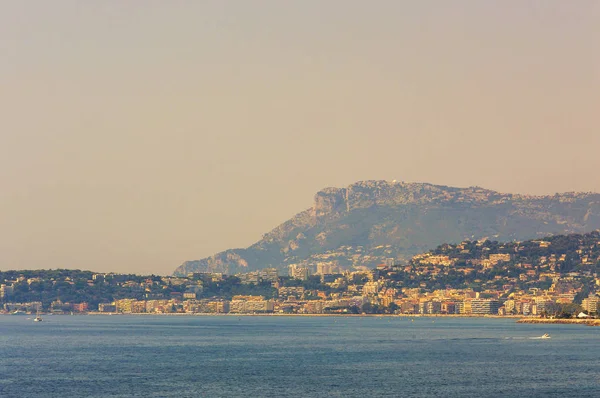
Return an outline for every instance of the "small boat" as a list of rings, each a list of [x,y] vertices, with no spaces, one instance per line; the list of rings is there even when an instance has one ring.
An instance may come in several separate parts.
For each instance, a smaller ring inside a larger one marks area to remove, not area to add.
[[[543,339],[547,339],[551,338],[549,334],[546,333],[544,334],[539,338]]]
[[[36,314],[36,317],[34,318],[34,322],[41,322],[43,321],[41,315],[40,317],[39,310]]]

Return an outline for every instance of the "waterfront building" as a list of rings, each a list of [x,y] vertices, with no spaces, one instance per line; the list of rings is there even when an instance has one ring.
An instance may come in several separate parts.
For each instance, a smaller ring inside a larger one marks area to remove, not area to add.
[[[70,303],[63,303],[60,299],[56,299],[58,300],[53,301],[50,306],[50,311],[54,313],[58,313],[58,314],[71,311],[72,307]]]
[[[208,303],[208,306],[211,311],[211,312],[218,313],[229,313],[230,311],[230,302],[227,300],[213,300]]]
[[[487,314],[497,314],[501,303],[497,300],[485,299],[472,299],[471,302],[471,313],[474,314],[484,315]]]
[[[101,312],[111,313],[116,312],[116,305],[115,307],[114,303],[101,303],[99,304],[98,305],[98,311]]]
[[[455,302],[450,302],[446,301],[448,302],[442,302],[441,305],[441,313],[446,314],[455,314],[456,312],[456,306]]]
[[[84,312],[88,311],[88,303],[86,302],[81,302],[83,303],[73,304],[72,303],[72,308],[74,312]]]
[[[145,313],[146,311],[146,305],[145,301],[141,301],[135,300],[131,302],[131,312],[134,313]]]
[[[521,304],[521,313],[524,315],[531,315],[532,311],[531,304],[533,304],[529,301],[522,301]]]
[[[10,303],[5,303],[3,307],[6,311],[11,312],[19,311],[32,313],[42,310],[42,302],[36,302]]]
[[[472,312],[472,305],[470,300],[463,300],[465,301],[460,301],[456,303],[457,311],[457,313],[462,314],[471,314]]]
[[[229,313],[268,313],[274,311],[274,300],[266,300],[261,296],[234,296],[229,304]]]
[[[598,313],[598,309],[600,301],[600,297],[596,296],[592,296],[587,298],[582,301],[582,309],[588,313]]]
[[[515,312],[516,312],[516,305],[515,300],[511,299],[504,301],[504,305],[506,313],[509,314]]]
[[[319,300],[314,300],[316,301],[308,301],[304,304],[302,308],[304,313],[313,314],[322,314],[323,312],[323,301]]]
[[[116,300],[115,302],[116,310],[117,312],[126,313],[132,313],[132,306],[134,299],[122,299],[120,300]]]
[[[442,303],[438,301],[427,301],[425,304],[424,313],[427,314],[440,314],[441,312],[441,307]]]
[[[389,295],[383,295],[379,297],[379,298],[383,307],[389,307],[394,301],[394,297]]]
[[[244,313],[245,311],[245,300],[231,300],[230,303],[229,308],[229,312],[232,313]]]
[[[245,312],[250,313],[269,313],[274,311],[274,305],[273,300],[258,300],[254,301],[246,301]]]
[[[536,310],[536,314],[540,314],[544,312],[554,303],[550,298],[546,297],[535,297],[534,300],[537,307]]]
[[[419,312],[419,303],[414,301],[406,301],[406,300],[401,302],[401,312],[405,314],[415,314]]]

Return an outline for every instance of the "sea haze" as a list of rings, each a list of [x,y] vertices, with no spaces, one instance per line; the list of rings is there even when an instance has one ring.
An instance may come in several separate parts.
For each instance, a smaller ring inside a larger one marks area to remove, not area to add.
[[[301,397],[432,396],[455,397],[485,396],[520,397],[600,397],[600,348],[598,328],[572,325],[539,325],[517,324],[514,319],[374,317],[195,316],[46,316],[43,322],[34,323],[30,316],[0,316],[0,397]],[[551,339],[538,339],[543,333],[550,333]]]

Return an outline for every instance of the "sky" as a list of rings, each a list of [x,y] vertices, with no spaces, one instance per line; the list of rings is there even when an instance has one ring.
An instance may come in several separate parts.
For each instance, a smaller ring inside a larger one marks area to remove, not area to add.
[[[343,187],[361,180],[394,180],[464,187],[479,186],[503,192],[541,194],[571,191],[600,191],[600,0],[487,1],[483,0],[417,1],[300,0],[296,1],[57,1],[1,2],[0,7],[0,269],[78,268],[95,271],[169,275],[183,261],[203,258],[229,248],[246,247],[279,224],[312,205],[314,193],[327,186]]]

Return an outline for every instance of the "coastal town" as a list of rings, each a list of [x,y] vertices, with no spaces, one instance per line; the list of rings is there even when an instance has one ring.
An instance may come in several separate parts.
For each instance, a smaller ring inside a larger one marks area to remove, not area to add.
[[[169,276],[145,276],[63,270],[49,271],[13,271],[0,273],[0,310],[5,314],[46,312],[60,314],[92,313],[127,314],[143,313],[150,314],[399,314],[489,316],[573,317],[578,314],[593,317],[598,313],[600,277],[597,271],[600,260],[600,233],[594,232],[582,235],[565,235],[523,242],[500,243],[487,239],[442,245],[431,251],[415,256],[406,264],[383,263],[373,268],[343,269],[334,260],[290,265],[285,273],[275,267],[233,275],[196,272],[183,277]]]

